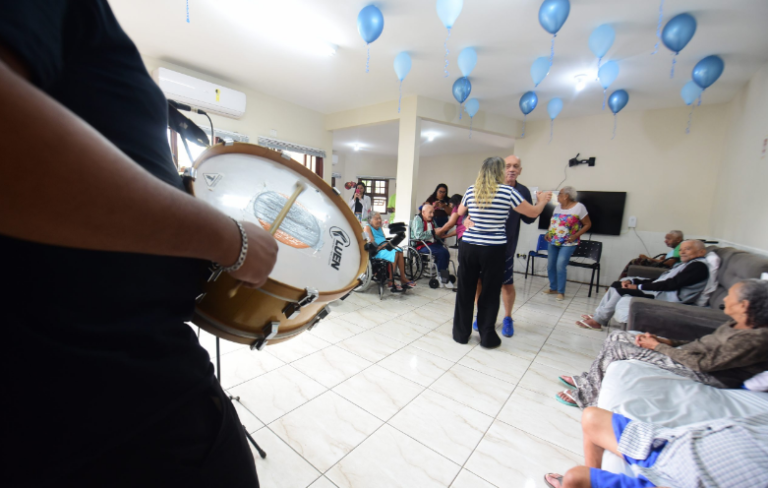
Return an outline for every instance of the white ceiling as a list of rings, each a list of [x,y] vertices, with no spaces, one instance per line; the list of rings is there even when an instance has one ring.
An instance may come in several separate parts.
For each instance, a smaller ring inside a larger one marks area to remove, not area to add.
[[[420,157],[429,157],[447,154],[467,154],[514,148],[515,139],[476,131],[472,131],[472,138],[469,129],[441,124],[431,121],[422,121]],[[399,135],[399,124],[395,122],[385,124],[340,130],[334,131],[334,152],[345,153],[352,153],[356,144],[360,146],[359,152],[391,156],[397,156]],[[433,141],[429,140],[432,135]]]
[[[398,84],[392,65],[397,53],[408,50],[414,65],[403,86],[403,92],[452,102],[451,85],[460,74],[455,61],[462,47],[476,47],[479,63],[470,77],[473,87],[471,96],[479,99],[483,110],[522,119],[518,106],[519,97],[533,86],[528,70],[535,58],[549,54],[551,36],[539,26],[537,15],[541,0],[466,0],[450,40],[450,78],[442,78],[444,28],[436,15],[435,0],[376,0],[386,20],[382,36],[371,45],[370,73],[365,74],[366,48],[356,29],[356,14],[371,1],[367,0],[190,0],[190,23],[186,23],[185,0],[110,0],[117,17],[144,55],[160,58],[327,114],[398,98]],[[652,56],[660,0],[572,0],[571,14],[556,39],[554,65],[549,75],[539,87],[539,106],[530,117],[544,119],[546,102],[555,95],[564,99],[563,118],[599,113],[603,92],[595,81],[577,95],[574,90],[573,76],[583,73],[594,76],[597,63],[586,43],[592,30],[603,22],[613,24],[617,38],[606,59],[618,60],[621,72],[611,89],[624,88],[630,92],[629,110],[682,106],[679,92],[697,61],[708,54],[720,54],[727,64],[722,78],[705,93],[704,103],[728,102],[768,58],[768,0],[666,0],[664,21],[681,12],[690,12],[698,21],[697,33],[678,58],[676,79],[669,80],[671,54],[663,45],[657,55]],[[338,45],[338,53],[331,58],[317,53],[317,48],[328,42]]]

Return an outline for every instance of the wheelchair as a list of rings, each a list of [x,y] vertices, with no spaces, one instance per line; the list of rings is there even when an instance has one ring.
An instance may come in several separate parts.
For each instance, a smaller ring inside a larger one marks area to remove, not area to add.
[[[364,292],[374,283],[378,285],[379,298],[383,299],[387,285],[390,280],[389,275],[391,270],[392,276],[392,280],[399,279],[399,272],[393,264],[388,261],[380,259],[376,259],[375,256],[378,252],[378,246],[374,243],[368,241],[365,245],[365,249],[369,254],[369,260],[367,270],[361,284],[353,291],[360,292]],[[400,223],[396,223],[389,226],[390,233],[395,233],[395,236],[387,240],[387,249],[392,250],[398,250],[404,253],[406,251],[397,245],[405,239],[405,224]],[[413,280],[410,275],[406,261],[406,277],[411,281]],[[408,289],[403,289],[401,293],[406,293]]]

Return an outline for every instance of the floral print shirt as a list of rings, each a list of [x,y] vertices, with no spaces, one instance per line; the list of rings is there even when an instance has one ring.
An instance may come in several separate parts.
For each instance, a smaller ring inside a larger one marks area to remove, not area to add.
[[[568,238],[580,230],[583,226],[582,219],[588,215],[586,207],[582,203],[577,203],[569,209],[564,209],[558,204],[553,213],[547,235],[551,238],[551,243],[557,246],[575,246],[579,244],[579,238],[572,242],[567,242]]]

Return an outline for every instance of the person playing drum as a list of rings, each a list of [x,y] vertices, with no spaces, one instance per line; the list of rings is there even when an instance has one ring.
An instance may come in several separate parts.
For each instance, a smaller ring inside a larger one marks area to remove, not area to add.
[[[3,430],[3,443],[13,447],[4,453],[3,486],[111,486],[258,487],[255,464],[234,406],[216,381],[209,356],[188,324],[207,269],[214,261],[249,288],[265,284],[276,262],[278,243],[258,225],[238,222],[185,192],[167,144],[167,100],[149,75],[136,46],[121,28],[106,1],[0,0],[0,107],[0,144],[3,190],[0,194],[0,248],[8,281],[3,293],[4,372]]]
[[[399,292],[407,290],[416,286],[413,281],[406,282],[406,277],[402,250],[398,248],[391,250],[385,249],[387,246],[387,239],[383,233],[382,224],[382,218],[380,212],[373,212],[369,221],[364,230],[368,236],[370,242],[374,242],[378,247],[379,251],[374,258],[387,261],[398,267],[400,275],[401,286],[396,285],[392,273],[394,272],[390,266],[389,270],[390,280],[389,284],[392,292]]]

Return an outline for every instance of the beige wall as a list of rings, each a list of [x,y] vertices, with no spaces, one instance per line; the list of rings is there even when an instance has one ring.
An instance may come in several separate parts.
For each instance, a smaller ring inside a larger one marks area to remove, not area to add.
[[[277,130],[275,138],[324,150],[328,156],[324,165],[325,179],[331,181],[331,157],[333,142],[332,132],[325,130],[325,115],[279,99],[197,72],[154,58],[144,57],[145,65],[150,73],[158,67],[163,67],[244,92],[247,98],[247,107],[245,115],[240,119],[235,119],[212,115],[215,128],[248,135],[252,143],[256,143],[259,136],[269,136],[271,130]],[[198,114],[186,113],[184,114],[200,126],[208,126],[208,119]]]
[[[338,153],[339,163],[333,167],[333,173],[339,173],[343,176],[336,179],[336,187],[341,193],[345,200],[352,197],[354,190],[345,190],[343,184],[348,181],[357,181],[357,176],[396,177],[397,164],[397,160],[396,156],[386,156],[370,154],[363,152]],[[395,180],[391,180],[391,184],[390,195],[394,189],[396,192]]]
[[[741,90],[729,105],[727,117],[729,124],[727,137],[718,178],[717,190],[714,195],[712,209],[712,236],[754,250],[768,251],[768,219],[763,201],[768,181],[768,154],[763,152],[765,142],[768,137],[768,63],[759,70],[746,87]]]

